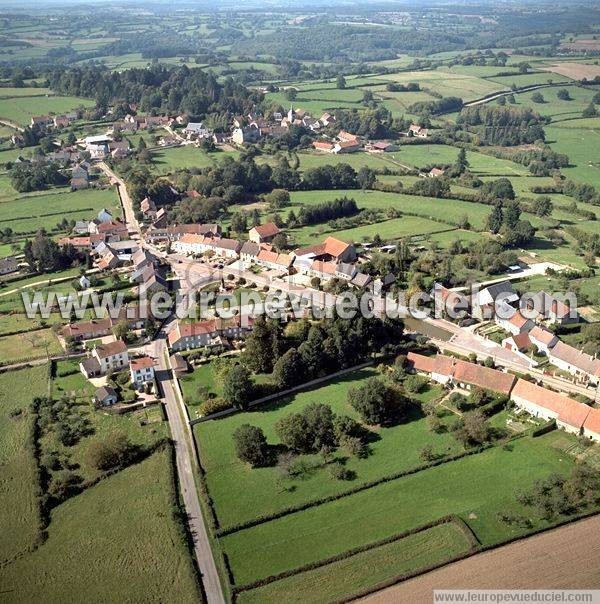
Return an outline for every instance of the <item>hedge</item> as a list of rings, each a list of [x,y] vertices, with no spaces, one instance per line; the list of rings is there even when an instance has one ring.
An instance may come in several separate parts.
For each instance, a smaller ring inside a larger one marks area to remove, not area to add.
[[[532,430],[531,435],[533,437],[538,437],[550,432],[557,428],[556,422],[553,418],[544,424]]]

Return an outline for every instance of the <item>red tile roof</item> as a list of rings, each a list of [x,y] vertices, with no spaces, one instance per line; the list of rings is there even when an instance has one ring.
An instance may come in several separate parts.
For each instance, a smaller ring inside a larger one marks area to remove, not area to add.
[[[433,373],[435,366],[435,357],[430,357],[419,354],[410,351],[407,355],[407,360],[410,367],[418,371],[429,373]]]
[[[515,376],[490,368],[460,360],[456,360],[453,376],[456,381],[499,393],[508,395],[515,380]]]
[[[147,368],[154,367],[155,363],[154,359],[147,356],[142,357],[133,359],[129,362],[132,370],[139,370]]]
[[[590,411],[590,407],[566,396],[544,388],[520,378],[512,391],[512,396],[521,398],[533,404],[550,411],[556,415],[558,420],[578,430],[582,428]]]
[[[600,409],[590,409],[589,413],[583,425],[585,429],[595,434],[600,435]]]
[[[268,237],[273,237],[281,232],[279,228],[272,222],[267,223],[262,225],[258,225],[252,228],[259,234],[259,236],[263,238]]]
[[[96,352],[99,358],[105,358],[119,354],[127,352],[127,347],[123,340],[116,340],[116,341],[101,345],[96,347]]]
[[[548,346],[552,343],[556,336],[550,331],[538,326],[536,326],[529,332],[530,338],[534,339]]]

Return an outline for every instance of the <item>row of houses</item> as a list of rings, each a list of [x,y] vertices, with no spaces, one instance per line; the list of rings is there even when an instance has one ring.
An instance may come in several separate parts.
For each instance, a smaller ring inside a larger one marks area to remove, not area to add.
[[[31,117],[29,125],[32,128],[36,127],[45,129],[50,128],[57,128],[66,127],[81,117],[77,111],[73,111],[67,113],[54,116],[47,115],[33,116]]]
[[[220,346],[226,346],[229,340],[241,340],[247,332],[252,330],[253,322],[251,316],[237,315],[229,319],[217,318],[194,322],[186,322],[178,321],[175,327],[168,335],[169,346],[172,351],[178,352],[205,347]]]
[[[558,427],[573,434],[582,435],[595,441],[600,441],[600,410],[588,406],[565,395],[557,393],[515,376],[501,371],[439,354],[432,358],[409,351],[407,358],[408,368],[425,375],[442,384],[466,389],[479,388],[509,397],[517,407],[538,418],[545,420],[555,420]]]

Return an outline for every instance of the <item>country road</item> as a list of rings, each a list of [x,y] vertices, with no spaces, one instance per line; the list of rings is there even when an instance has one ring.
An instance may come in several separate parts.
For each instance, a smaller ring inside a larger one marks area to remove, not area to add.
[[[194,477],[196,469],[192,462],[191,447],[192,433],[181,408],[179,400],[172,383],[171,371],[165,360],[165,354],[167,350],[165,338],[161,337],[148,345],[148,353],[157,360],[157,379],[164,395],[164,401],[175,449],[180,491],[186,511],[188,524],[193,540],[196,559],[202,578],[202,583],[208,604],[224,604],[224,598],[207,531],[202,514]]]
[[[114,171],[110,169],[106,163],[101,162],[97,165],[105,174],[112,183],[116,184],[124,212],[125,221],[134,238],[140,237],[140,227],[133,208],[133,203],[126,187],[125,183]]]

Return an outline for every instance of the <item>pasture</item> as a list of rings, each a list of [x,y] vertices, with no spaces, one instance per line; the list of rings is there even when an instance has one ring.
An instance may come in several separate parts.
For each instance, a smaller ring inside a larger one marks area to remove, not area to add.
[[[483,452],[419,472],[319,506],[228,535],[221,540],[230,561],[236,584],[244,584],[272,574],[296,568],[408,529],[420,526],[450,513],[456,513],[468,524],[482,543],[493,544],[508,537],[524,534],[524,529],[508,527],[500,522],[497,515],[498,511],[520,513],[524,510],[515,501],[515,491],[529,488],[536,478],[544,478],[554,472],[567,474],[573,466],[573,461],[562,452],[554,449],[552,444],[559,434],[551,433],[534,439],[526,437],[514,442],[510,448],[494,447]],[[535,526],[548,526],[540,520]]]
[[[112,476],[62,504],[53,513],[47,541],[34,552],[0,569],[0,580],[5,590],[10,590],[12,598],[22,601],[65,601],[77,593],[77,598],[93,601],[102,600],[109,589],[112,597],[121,601],[143,600],[150,602],[173,600],[184,602],[198,601],[201,597],[192,563],[178,523],[170,512],[173,501],[173,479],[168,450],[161,450],[147,459]]]
[[[58,114],[66,112],[81,107],[91,107],[95,105],[94,101],[77,97],[61,96],[21,96],[17,98],[0,98],[0,119],[6,119],[14,122],[22,126],[28,125],[32,117],[37,115]]]
[[[0,527],[3,537],[0,543],[0,561],[4,562],[32,547],[36,539],[39,520],[35,489],[37,478],[35,461],[31,450],[26,445],[34,418],[30,410],[30,405],[33,397],[45,395],[47,380],[47,365],[39,366],[0,374],[0,484],[0,504],[3,510],[0,516]]]
[[[154,150],[152,152],[153,173],[161,174],[166,174],[177,170],[189,168],[201,168],[213,166],[224,157],[228,154],[223,152],[208,153],[194,146],[185,146]]]
[[[113,188],[72,191],[68,188],[58,188],[5,201],[1,203],[0,229],[10,228],[16,233],[34,233],[43,227],[49,231],[56,229],[56,224],[64,218],[68,220],[93,219],[102,208],[106,208],[116,216],[120,215],[120,205],[118,195]]]
[[[0,337],[0,365],[8,364],[23,361],[38,359],[60,353],[62,349],[59,342],[51,328],[47,328],[38,330]]]
[[[464,533],[454,523],[446,523],[366,551],[322,567],[285,578],[256,589],[240,593],[238,600],[241,604],[288,602],[299,604],[319,604],[325,601],[329,602],[338,601],[362,590],[370,588],[401,575],[443,562],[454,556],[469,550],[470,545]]]
[[[308,465],[315,465],[303,478],[291,481],[279,478],[276,467],[256,468],[252,469],[237,459],[234,451],[232,434],[238,426],[247,423],[261,427],[272,447],[279,442],[274,427],[278,419],[290,413],[297,412],[311,402],[325,402],[338,414],[359,418],[347,401],[348,390],[376,372],[370,368],[333,381],[322,387],[303,392],[249,412],[198,424],[193,428],[201,450],[207,473],[208,488],[214,501],[221,524],[225,526],[253,519],[264,514],[272,514],[284,508],[346,491],[351,487],[420,465],[419,451],[426,443],[431,443],[440,455],[454,454],[463,449],[450,434],[431,434],[427,429],[425,420],[416,407],[408,421],[391,427],[371,429],[371,455],[363,459],[351,458],[341,450],[336,453],[345,457],[345,467],[357,474],[355,480],[346,483],[331,480],[317,455],[304,456]],[[442,390],[436,386],[431,386],[429,390],[418,396],[420,400],[431,400],[440,397]]]

